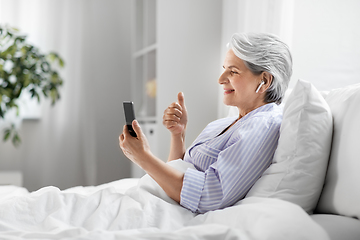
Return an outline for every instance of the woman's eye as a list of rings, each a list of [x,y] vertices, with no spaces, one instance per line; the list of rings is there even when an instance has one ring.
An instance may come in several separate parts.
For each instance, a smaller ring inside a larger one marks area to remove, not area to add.
[[[239,74],[237,72],[233,71],[231,71],[232,76],[234,74]]]

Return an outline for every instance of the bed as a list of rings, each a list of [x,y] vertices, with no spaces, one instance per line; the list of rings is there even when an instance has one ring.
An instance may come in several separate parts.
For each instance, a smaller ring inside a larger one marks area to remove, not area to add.
[[[55,187],[49,186],[30,193],[24,188],[12,186],[6,186],[0,187],[0,238],[5,239],[225,239],[287,239],[327,239],[326,233],[302,208],[292,203],[272,198],[250,197],[239,202],[234,206],[225,209],[209,212],[205,214],[196,214],[182,207],[166,196],[162,189],[146,174],[142,179],[123,179],[102,185],[90,187],[76,187],[68,189],[62,191]],[[169,164],[181,171],[190,166],[180,160],[175,160]]]

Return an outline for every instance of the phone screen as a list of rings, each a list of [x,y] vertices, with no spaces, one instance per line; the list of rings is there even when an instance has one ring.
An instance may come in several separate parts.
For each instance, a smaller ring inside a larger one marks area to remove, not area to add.
[[[126,124],[128,129],[131,136],[136,137],[138,136],[136,134],[132,127],[132,121],[135,120],[134,108],[133,105],[134,105],[133,102],[129,101],[124,101],[123,104],[124,111]]]
[[[123,103],[125,116],[126,124],[130,124],[131,125],[133,120],[135,120],[135,116],[133,106],[133,102],[128,101],[124,101]]]

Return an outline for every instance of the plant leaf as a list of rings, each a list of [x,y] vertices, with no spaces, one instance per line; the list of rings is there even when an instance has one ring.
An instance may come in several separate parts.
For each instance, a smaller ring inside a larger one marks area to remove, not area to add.
[[[58,60],[59,58],[59,66],[63,68],[65,64],[62,58],[59,57]]]
[[[18,147],[21,143],[21,139],[17,131],[16,130],[12,139],[12,142],[15,147]]]
[[[12,129],[8,128],[4,130],[4,136],[3,140],[6,141],[7,141],[10,136],[11,132],[11,130]]]
[[[3,118],[4,118],[5,111],[1,108],[1,105],[0,108],[0,117]]]

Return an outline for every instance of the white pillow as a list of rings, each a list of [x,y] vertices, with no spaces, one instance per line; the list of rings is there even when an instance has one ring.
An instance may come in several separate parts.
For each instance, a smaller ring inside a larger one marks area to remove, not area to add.
[[[343,88],[331,90],[325,98],[331,109],[334,121],[334,132],[330,160],[324,188],[319,203],[316,210],[321,213],[329,213],[360,218],[360,128],[360,84],[355,84]]]
[[[153,195],[158,197],[167,202],[172,204],[176,204],[176,202],[168,196],[165,192],[159,185],[150,175],[146,174],[139,180],[137,187],[143,189]],[[186,162],[181,159],[176,159],[178,160],[173,160],[169,162],[167,162],[167,164],[174,168],[183,173],[189,168],[195,169],[195,167],[190,163]]]
[[[311,83],[303,80],[299,80],[289,96],[285,104],[282,124],[280,130],[280,136],[278,146],[275,152],[273,162],[251,189],[246,196],[267,197],[277,198],[297,204],[310,214],[313,211],[318,201],[323,185],[328,162],[331,144],[333,124],[332,123],[332,117],[329,106],[321,95]]]

